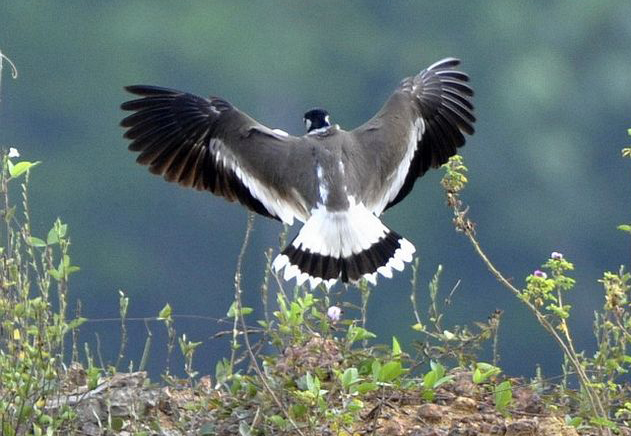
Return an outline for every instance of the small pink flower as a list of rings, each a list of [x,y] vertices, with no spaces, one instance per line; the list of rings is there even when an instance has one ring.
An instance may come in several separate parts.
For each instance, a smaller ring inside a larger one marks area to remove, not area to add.
[[[328,318],[332,321],[335,322],[339,321],[341,317],[342,312],[341,308],[340,308],[336,306],[332,306],[328,308],[327,313]]]
[[[553,259],[558,260],[564,259],[563,258],[563,254],[559,252],[553,251],[555,252],[552,252],[550,257]]]
[[[545,279],[547,278],[547,274],[543,271],[539,270],[535,270],[533,274],[534,276]]]

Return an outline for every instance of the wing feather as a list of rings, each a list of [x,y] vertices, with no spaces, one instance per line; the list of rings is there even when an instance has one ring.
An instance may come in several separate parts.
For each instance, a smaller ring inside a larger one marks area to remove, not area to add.
[[[201,190],[207,190],[230,201],[238,201],[250,209],[263,215],[291,223],[295,217],[304,220],[306,214],[302,199],[280,170],[291,162],[300,161],[294,155],[302,150],[300,138],[275,133],[246,115],[224,100],[216,97],[204,98],[171,89],[142,85],[125,87],[131,93],[141,97],[121,104],[121,109],[134,112],[121,120],[121,125],[127,129],[123,137],[130,139],[129,150],[139,152],[136,162],[149,167],[150,172],[163,176],[167,181]],[[276,165],[263,165],[273,159]]]
[[[417,178],[421,177],[430,167],[437,167],[443,164],[465,144],[465,134],[473,135],[475,118],[471,101],[474,91],[468,84],[469,78],[467,74],[454,68],[461,62],[454,58],[446,58],[435,63],[415,76],[404,79],[399,87],[376,115],[366,123],[351,132],[356,139],[373,158],[375,167],[367,169],[381,176],[381,184],[373,185],[360,195],[365,204],[377,215],[401,201],[412,189]]]

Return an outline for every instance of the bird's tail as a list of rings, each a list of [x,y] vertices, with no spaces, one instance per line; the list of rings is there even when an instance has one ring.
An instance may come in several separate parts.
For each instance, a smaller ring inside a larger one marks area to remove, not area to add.
[[[328,212],[323,206],[315,210],[293,241],[275,258],[273,265],[274,271],[279,272],[284,268],[284,279],[289,280],[295,277],[298,285],[308,280],[312,288],[323,282],[329,288],[339,279],[345,282],[356,282],[363,277],[375,285],[378,273],[391,279],[393,268],[399,271],[403,270],[405,262],[411,262],[415,247],[408,241],[387,227],[371,212],[361,204],[352,204],[348,211]]]

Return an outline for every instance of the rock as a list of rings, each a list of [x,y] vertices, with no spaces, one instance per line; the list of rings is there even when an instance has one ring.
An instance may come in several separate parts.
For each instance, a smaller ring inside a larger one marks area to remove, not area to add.
[[[539,431],[538,435],[545,436],[578,436],[577,430],[573,427],[569,426],[565,424],[564,420],[558,417],[549,416],[539,418]]]
[[[447,431],[443,429],[437,428],[422,428],[420,429],[414,429],[410,436],[447,436]]]
[[[448,436],[477,436],[480,434],[476,429],[472,428],[469,424],[462,423],[458,423],[451,427],[447,435]]]
[[[454,409],[458,409],[464,411],[473,411],[477,410],[477,403],[474,399],[466,397],[460,396],[453,401],[452,406]]]
[[[463,396],[471,396],[475,394],[479,389],[479,385],[475,384],[472,380],[472,373],[469,371],[455,371],[453,375],[454,375],[453,383],[447,386],[452,390],[458,395]]]
[[[105,379],[94,389],[88,390],[87,386],[78,386],[74,392],[68,395],[61,395],[48,402],[47,407],[49,411],[55,410],[65,405],[72,406],[77,415],[78,429],[77,434],[89,436],[103,435],[109,421],[113,418],[119,418],[124,428],[126,421],[143,417],[155,409],[159,402],[161,394],[161,390],[157,388],[145,387],[147,376],[145,372],[136,372],[134,373],[119,373]],[[118,434],[123,435],[126,430],[122,428]]]
[[[506,436],[538,436],[538,422],[534,419],[522,419],[508,424],[506,428]]]
[[[444,414],[443,407],[439,405],[431,403],[426,403],[419,406],[418,411],[418,416],[423,419],[429,421],[440,421]]]
[[[526,412],[527,414],[536,415],[542,414],[544,410],[544,405],[539,395],[528,386],[513,389],[513,405],[514,409]]]

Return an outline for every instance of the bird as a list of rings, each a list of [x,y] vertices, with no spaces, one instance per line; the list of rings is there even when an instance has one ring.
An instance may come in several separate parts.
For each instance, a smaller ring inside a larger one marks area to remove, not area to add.
[[[132,85],[124,88],[135,97],[121,105],[122,110],[133,112],[121,120],[130,151],[138,153],[136,161],[167,181],[211,193],[239,203],[254,212],[290,225],[296,220],[304,223],[296,236],[273,260],[272,269],[288,281],[295,278],[298,286],[308,281],[312,289],[323,283],[328,289],[337,282],[357,284],[362,278],[375,285],[378,275],[392,279],[394,270],[403,271],[405,264],[411,262],[416,249],[413,244],[379,220],[382,213],[400,202],[411,192],[416,180],[431,168],[436,168],[448,161],[474,132],[473,88],[468,84],[469,76],[458,68],[461,60],[450,57],[438,61],[414,75],[403,79],[378,112],[363,125],[348,131],[331,122],[330,114],[323,108],[314,108],[304,114],[305,134],[299,137],[263,125],[221,97],[203,97],[172,89],[147,85]]]

